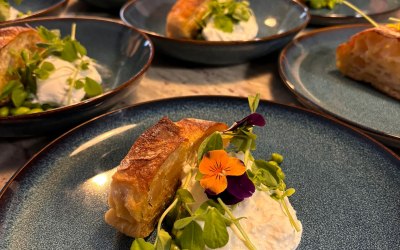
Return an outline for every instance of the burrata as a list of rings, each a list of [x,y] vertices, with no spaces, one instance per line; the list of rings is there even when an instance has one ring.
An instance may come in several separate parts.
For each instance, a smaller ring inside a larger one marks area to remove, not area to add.
[[[241,225],[251,240],[255,247],[259,250],[265,249],[272,250],[289,250],[296,249],[300,242],[302,233],[302,227],[301,222],[297,219],[295,211],[286,197],[285,201],[289,210],[300,229],[299,233],[294,229],[279,202],[270,197],[270,192],[256,190],[252,196],[234,206],[232,211],[236,218],[245,217],[239,221]],[[247,249],[241,238],[240,233],[236,233],[234,228],[228,227],[229,237],[229,241],[224,247],[218,249],[231,250],[240,250]],[[193,211],[205,201],[208,199],[198,181],[193,178],[188,188],[196,202],[193,205]],[[202,222],[198,221],[201,226],[203,226]]]
[[[234,41],[249,40],[254,39],[257,35],[258,31],[258,27],[255,16],[251,15],[248,21],[241,21],[233,25],[233,32],[225,32],[215,27],[214,21],[213,17],[209,19],[206,24],[202,31],[202,35],[205,40],[212,41]]]
[[[77,70],[77,65],[83,60],[90,60],[87,56],[73,62],[69,62],[55,56],[49,56],[43,61],[53,63],[55,70],[51,72],[48,78],[43,80],[37,78],[37,102],[50,104],[58,106],[63,106],[80,102],[85,96],[85,92],[83,88],[77,89],[71,86],[70,85],[68,80],[75,75],[76,80],[88,77],[101,84],[101,76],[92,63],[89,64],[87,70]]]

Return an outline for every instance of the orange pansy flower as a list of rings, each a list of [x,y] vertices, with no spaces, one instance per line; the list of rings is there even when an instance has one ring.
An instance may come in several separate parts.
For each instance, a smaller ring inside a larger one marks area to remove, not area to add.
[[[245,173],[246,169],[242,161],[237,158],[229,156],[225,150],[214,150],[206,153],[203,157],[200,163],[199,168],[200,173],[204,175],[200,181],[200,185],[204,188],[209,190],[216,194],[223,192],[227,188],[228,182],[226,176],[239,176]]]

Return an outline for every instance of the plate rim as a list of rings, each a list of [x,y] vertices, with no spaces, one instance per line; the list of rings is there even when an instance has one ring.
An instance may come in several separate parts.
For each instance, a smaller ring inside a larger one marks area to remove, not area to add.
[[[311,39],[312,37],[317,36],[322,33],[326,33],[333,32],[340,30],[360,28],[365,27],[365,29],[374,27],[369,24],[348,24],[346,25],[338,25],[327,27],[322,28],[310,31],[292,40],[288,45],[284,47],[280,53],[278,60],[278,69],[279,75],[287,89],[289,89],[302,104],[312,109],[323,113],[355,127],[373,136],[380,136],[391,141],[396,141],[400,144],[400,135],[398,136],[381,131],[371,128],[365,126],[356,122],[345,118],[340,115],[330,111],[322,107],[315,102],[309,99],[299,92],[294,88],[294,84],[289,80],[285,71],[284,61],[286,60],[288,51],[293,48],[297,45],[302,43],[303,40]]]
[[[138,103],[114,110],[95,117],[71,129],[57,137],[30,158],[28,162],[21,167],[12,175],[8,181],[0,191],[0,207],[4,206],[5,200],[4,198],[12,185],[16,179],[30,169],[41,156],[47,153],[61,142],[84,127],[89,125],[94,122],[103,118],[104,117],[130,109],[136,109],[136,108],[154,103],[159,104],[159,103],[175,101],[193,101],[201,99],[212,99],[217,101],[223,99],[226,101],[230,99],[236,101],[236,100],[247,101],[246,97],[219,95],[196,95],[190,96],[186,96],[172,97],[153,100]],[[291,110],[307,114],[322,119],[327,122],[335,124],[334,126],[344,127],[353,133],[366,139],[367,139],[368,143],[371,143],[388,154],[388,156],[392,157],[400,162],[400,156],[395,153],[380,142],[362,131],[343,122],[321,113],[302,107],[280,103],[269,100],[261,99],[260,102],[269,105],[274,105],[289,110]]]

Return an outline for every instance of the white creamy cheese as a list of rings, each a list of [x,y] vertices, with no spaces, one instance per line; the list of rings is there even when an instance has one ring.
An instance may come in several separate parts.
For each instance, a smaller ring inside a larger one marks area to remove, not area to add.
[[[255,16],[252,14],[247,22],[241,21],[234,25],[233,32],[229,33],[216,28],[214,24],[213,18],[210,18],[203,29],[202,34],[205,39],[209,41],[237,41],[250,40],[256,37],[258,32],[258,27]]]
[[[63,106],[79,102],[84,98],[85,92],[83,88],[80,89],[70,88],[68,80],[74,73],[76,69],[75,65],[79,64],[79,61],[71,62],[73,63],[61,59],[60,57],[50,56],[43,61],[53,63],[55,70],[51,72],[49,77],[45,80],[37,79],[37,101],[42,104],[44,103],[55,104],[53,105]],[[90,63],[87,70],[82,70],[78,72],[76,79],[79,79],[87,77],[91,78],[101,84],[101,76],[93,65],[93,63]],[[91,60],[86,57],[82,60]]]
[[[239,221],[241,225],[248,235],[252,242],[258,250],[266,249],[270,250],[291,250],[296,249],[300,242],[302,233],[302,226],[300,221],[296,217],[296,212],[291,205],[288,199],[285,198],[286,203],[289,210],[300,228],[300,233],[294,229],[279,202],[272,199],[269,192],[256,191],[251,197],[246,199],[235,206],[233,213],[236,218],[247,217]],[[194,210],[207,200],[204,190],[193,177],[188,188],[196,201],[193,205]],[[218,249],[231,250],[238,250],[247,249],[240,237],[230,228],[228,228],[229,236],[229,242],[224,247]],[[189,167],[185,169],[187,171]],[[201,226],[203,226],[200,221]]]
[[[274,250],[289,250],[296,249],[300,242],[302,233],[302,226],[300,221],[294,218],[299,226],[301,230],[298,232],[294,229],[280,204],[271,198],[268,192],[256,191],[252,197],[248,198],[241,202],[234,208],[233,213],[237,218],[246,217],[239,222],[248,235],[255,247],[259,250],[265,249]],[[220,249],[233,250],[246,249],[246,248],[242,240],[233,232],[231,228],[227,228],[230,236],[228,244]],[[290,204],[288,199],[285,199],[287,205],[292,215],[295,217],[296,212]]]

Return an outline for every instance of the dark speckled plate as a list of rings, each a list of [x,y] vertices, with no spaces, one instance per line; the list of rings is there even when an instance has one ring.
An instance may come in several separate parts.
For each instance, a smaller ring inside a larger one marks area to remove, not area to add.
[[[127,152],[136,138],[147,128],[166,115],[175,120],[185,117],[193,117],[223,121],[230,123],[248,114],[247,99],[216,97],[189,97],[147,103],[117,111],[93,120],[73,130],[54,142],[35,157],[17,174],[7,189],[3,190],[0,199],[0,249],[128,249],[132,239],[122,235],[106,224],[103,219],[107,206],[108,177]],[[285,156],[284,167],[289,185],[295,187],[297,191],[291,200],[304,227],[304,234],[299,249],[394,249],[400,245],[400,159],[382,146],[356,131],[316,114],[295,108],[262,101],[257,112],[264,114],[267,120],[267,127],[254,129],[259,136],[256,157],[262,157],[274,152],[281,152]]]
[[[335,56],[336,48],[339,44],[348,40],[351,36],[360,31],[370,26],[363,25],[350,25],[348,26],[340,26],[313,31],[303,36],[298,38],[288,45],[282,52],[280,58],[280,74],[287,86],[298,98],[302,103],[312,108],[325,112],[364,130],[373,136],[394,147],[400,147],[400,101],[390,97],[367,85],[343,76],[336,67]]]
[[[310,9],[311,18],[310,22],[311,24],[322,25],[351,24],[349,23],[367,23],[367,20],[360,15],[352,9],[347,6],[343,4],[337,4],[332,10],[324,8],[324,9]],[[381,21],[385,22],[391,16],[396,16],[396,11],[400,9],[400,0],[350,0],[350,2],[359,8],[365,13],[377,21]]]

